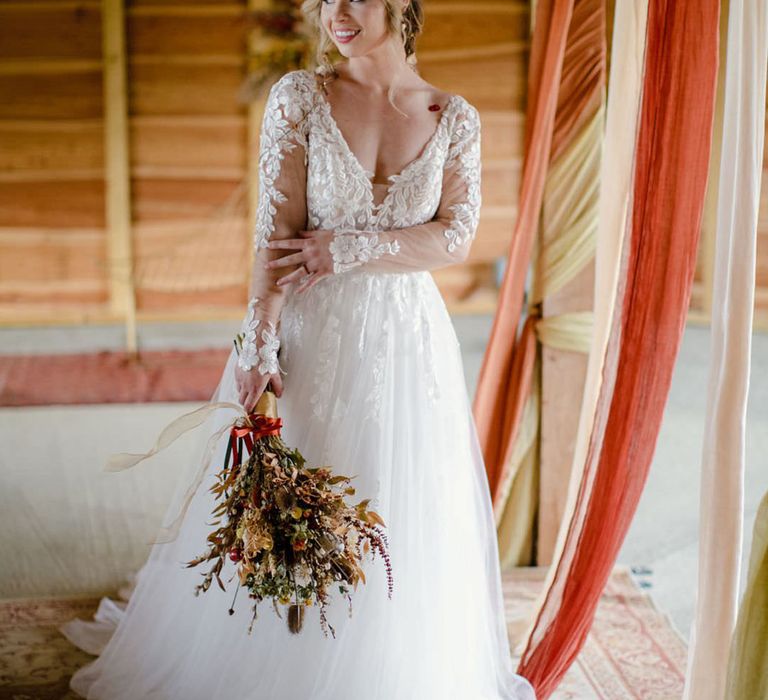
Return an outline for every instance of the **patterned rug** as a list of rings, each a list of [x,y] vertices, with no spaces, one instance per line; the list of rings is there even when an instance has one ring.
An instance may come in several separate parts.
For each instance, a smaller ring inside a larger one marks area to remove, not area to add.
[[[552,700],[678,700],[682,698],[687,658],[687,644],[666,615],[659,611],[649,594],[639,587],[626,567],[616,566],[599,603],[594,624],[583,649],[561,684],[552,696]],[[529,617],[546,576],[547,568],[515,569],[504,575],[502,580],[508,630],[511,641],[520,639],[525,632]]]
[[[13,407],[23,406],[149,402],[208,401],[218,383],[229,353],[226,349],[146,351],[135,357],[123,352],[108,352],[50,355],[0,355],[0,406]]]
[[[677,700],[682,696],[687,646],[665,616],[657,610],[649,596],[638,587],[626,569],[617,568],[610,580],[599,606],[594,626],[583,651],[552,698],[558,700]],[[11,700],[73,700],[79,696],[68,689],[68,679],[74,670],[94,658],[70,644],[56,628],[58,624],[75,617],[90,619],[97,608],[99,598],[49,599],[20,599],[0,601],[0,698]],[[527,617],[547,573],[544,568],[517,569],[502,576],[510,639],[518,639],[524,628]]]

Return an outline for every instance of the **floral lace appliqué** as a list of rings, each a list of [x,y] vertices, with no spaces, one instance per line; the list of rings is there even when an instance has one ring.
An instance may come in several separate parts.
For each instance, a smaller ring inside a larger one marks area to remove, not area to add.
[[[312,99],[311,88],[303,78],[301,72],[295,71],[286,74],[271,87],[266,103],[260,138],[258,201],[254,234],[254,250],[266,247],[268,241],[275,229],[274,220],[276,204],[287,202],[285,194],[277,189],[276,184],[285,154],[299,147],[305,149],[305,164],[307,161],[309,122],[307,118]]]
[[[255,367],[261,375],[274,374],[280,371],[278,356],[280,342],[274,322],[265,322],[256,316],[256,305],[259,298],[252,298],[249,303],[247,313],[240,328],[238,352],[238,366],[245,371],[249,371]],[[257,333],[261,325],[261,334]]]
[[[448,239],[447,248],[449,252],[453,252],[457,246],[468,244],[473,240],[478,226],[481,203],[480,176],[481,161],[480,154],[480,126],[479,115],[476,109],[470,105],[458,120],[455,129],[454,141],[451,145],[446,161],[446,167],[451,166],[454,162],[459,161],[458,173],[465,183],[467,190],[466,199],[449,207],[453,214],[451,225],[445,230],[444,235]]]
[[[372,259],[378,258],[385,254],[395,255],[401,249],[398,240],[379,243],[378,236],[375,232],[349,233],[337,233],[328,246],[332,256],[334,273],[338,274],[358,266]]]

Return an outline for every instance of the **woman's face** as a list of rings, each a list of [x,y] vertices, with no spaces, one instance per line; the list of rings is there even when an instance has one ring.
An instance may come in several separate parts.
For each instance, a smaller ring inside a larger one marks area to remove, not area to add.
[[[323,0],[321,7],[321,24],[344,57],[362,56],[391,40],[387,27],[385,6],[382,0]]]

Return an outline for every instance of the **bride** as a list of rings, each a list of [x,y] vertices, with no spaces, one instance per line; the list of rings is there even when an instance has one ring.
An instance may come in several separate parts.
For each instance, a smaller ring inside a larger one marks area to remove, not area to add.
[[[533,688],[514,671],[506,632],[495,530],[485,472],[466,389],[459,344],[446,308],[429,271],[466,260],[480,214],[480,122],[476,108],[460,95],[445,93],[421,79],[414,68],[414,41],[424,19],[420,0],[306,0],[301,9],[318,34],[317,69],[288,71],[269,91],[260,137],[258,203],[254,242],[255,252],[243,348],[229,358],[213,400],[238,402],[250,411],[270,381],[278,397],[284,442],[300,449],[309,462],[355,476],[356,496],[367,498],[386,523],[394,586],[390,599],[382,560],[365,561],[367,582],[354,590],[351,616],[343,597],[333,598],[326,612],[336,637],[322,634],[316,605],[306,609],[302,633],[292,634],[270,605],[263,603],[249,636],[250,605],[239,605],[230,616],[231,594],[214,587],[195,598],[198,570],[182,566],[203,552],[214,502],[208,490],[225,449],[219,445],[204,485],[197,487],[172,541],[154,545],[126,605],[103,599],[96,621],[71,620],[60,629],[74,643],[99,656],[72,676],[70,687],[84,697],[105,700],[217,700],[224,697],[261,700],[534,700]],[[233,415],[222,408],[214,414],[217,427],[232,422]],[[332,66],[327,54],[335,46],[345,59]]]

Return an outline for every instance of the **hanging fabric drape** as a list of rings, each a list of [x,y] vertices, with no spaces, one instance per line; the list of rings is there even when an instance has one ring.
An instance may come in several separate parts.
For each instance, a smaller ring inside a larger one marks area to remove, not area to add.
[[[570,475],[565,522],[574,511],[586,466],[586,457],[593,428],[618,285],[623,247],[625,243],[634,167],[634,157],[643,76],[647,12],[647,0],[636,0],[632,3],[620,3],[615,9],[605,135],[600,184],[598,231],[595,272],[595,288],[592,318],[592,340]],[[556,579],[557,567],[551,565],[536,609],[541,608],[546,597],[556,600],[563,582],[562,577]],[[562,554],[568,529],[561,526],[554,554],[555,562]]]
[[[742,601],[731,646],[726,681],[725,700],[751,700],[768,697],[768,493],[766,493],[758,509],[753,531],[753,537],[746,588]]]
[[[526,166],[551,139],[544,173],[525,167],[518,224],[512,240],[537,233],[520,228],[528,221],[523,214],[543,205],[541,229],[526,317],[519,340],[514,337],[521,308],[519,303],[499,304],[474,403],[488,470],[499,537],[501,561],[508,565],[531,563],[534,520],[538,501],[538,459],[535,447],[538,440],[540,369],[536,342],[551,340],[564,350],[584,349],[583,330],[589,326],[569,314],[542,319],[541,302],[576,276],[593,257],[597,222],[598,180],[604,122],[605,46],[604,0],[577,0],[573,5],[563,46],[552,40],[552,24],[563,11],[563,3],[538,3],[531,61],[530,92],[541,100],[547,92],[557,100],[551,132],[526,130]],[[534,82],[542,75],[537,67],[557,58],[563,56],[559,80],[541,86]],[[501,357],[507,391],[506,401],[498,381],[498,374],[484,371]],[[509,264],[502,288],[515,285],[521,265]],[[526,187],[526,177],[536,178],[544,175],[544,191]],[[507,336],[495,332],[506,324],[512,331]],[[529,111],[527,127],[537,119]]]
[[[534,621],[518,671],[532,682],[540,699],[547,699],[579,652],[589,631],[598,601],[638,503],[651,461],[689,304],[709,160],[717,64],[719,6],[716,0],[687,3],[660,0],[650,5],[647,24],[645,64],[628,238],[623,246],[617,305],[611,326],[595,420],[583,469],[552,580]]]
[[[722,700],[725,696],[728,655],[737,612],[742,541],[746,417],[755,285],[756,244],[765,126],[766,68],[768,61],[768,1],[759,0],[747,3],[732,1],[728,10],[726,60],[723,105],[721,148],[719,155],[719,178],[713,182],[717,197],[709,377],[703,438],[699,531],[699,571],[695,618],[690,635],[689,660],[684,696],[685,700]],[[762,595],[753,585],[761,564],[753,562],[747,608]],[[737,644],[733,663],[754,658],[752,649]],[[741,635],[768,613],[757,606],[753,622],[742,621]],[[733,688],[749,688],[748,673],[742,673]],[[741,695],[744,699],[766,697],[767,686],[763,684],[763,693]]]
[[[525,280],[540,210],[547,168],[550,158],[560,79],[567,33],[573,9],[573,0],[538,0],[536,10],[536,29],[532,42],[528,82],[529,87],[524,149],[525,156],[518,212],[489,341],[480,370],[473,406],[473,413],[486,466],[491,494],[495,495],[502,477],[502,466],[509,463],[526,401],[531,389],[531,375],[536,347],[533,323],[524,323],[518,340],[517,332],[521,317]]]
[[[645,42],[647,0],[636,0],[632,3],[619,3],[616,8],[612,30],[613,44],[610,79],[600,180],[601,193],[599,199],[593,312],[590,332],[591,346],[575,443],[568,494],[566,503],[573,503],[575,488],[580,482],[600,384],[604,354],[617,285],[619,261],[630,191]],[[511,488],[503,480],[498,487],[505,508],[497,512],[497,531],[503,568],[527,562],[526,555],[532,548],[532,532],[525,530],[525,524],[530,521],[531,501],[538,496],[538,472],[534,472],[536,448],[534,440],[538,432],[538,392],[534,411],[530,400],[526,405],[510,465],[504,465],[508,478],[516,480]],[[540,339],[544,344],[550,319],[542,319],[535,327]],[[548,584],[555,573],[552,568],[549,573]],[[560,540],[565,532],[560,528]]]

